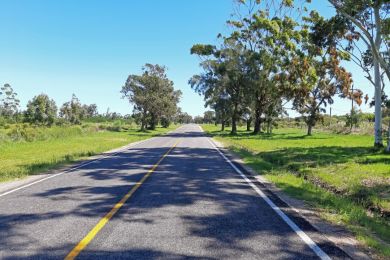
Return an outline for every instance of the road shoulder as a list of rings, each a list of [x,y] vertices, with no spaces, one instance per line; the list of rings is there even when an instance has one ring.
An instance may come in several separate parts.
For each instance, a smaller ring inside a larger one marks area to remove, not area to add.
[[[366,251],[350,232],[343,227],[335,225],[324,220],[319,216],[318,212],[302,201],[293,198],[287,195],[280,189],[260,175],[250,167],[246,165],[240,157],[232,151],[227,148],[220,142],[211,137],[210,138],[214,143],[234,164],[238,165],[248,174],[252,177],[264,188],[277,197],[288,206],[281,209],[288,214],[298,215],[305,220],[328,240],[338,247],[353,259],[371,259]]]
[[[130,143],[124,146],[107,151],[100,154],[78,160],[76,162],[63,165],[54,168],[45,172],[39,174],[27,176],[23,178],[4,182],[0,182],[0,197],[4,196],[15,191],[35,184],[45,180],[51,178],[64,174],[69,173],[77,169],[94,161],[102,159],[108,157],[137,145],[156,138],[154,137],[151,138],[146,139],[139,141]]]

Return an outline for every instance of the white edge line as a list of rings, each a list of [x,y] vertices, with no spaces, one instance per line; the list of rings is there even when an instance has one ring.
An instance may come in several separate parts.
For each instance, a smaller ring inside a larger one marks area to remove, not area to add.
[[[218,151],[218,152],[229,165],[243,178],[270,207],[283,219],[300,238],[309,246],[320,259],[327,260],[331,259],[314,241],[295,224],[286,214],[267,197],[257,186],[242,173],[242,171],[237,168],[220,150],[211,140],[208,136],[207,139],[214,149]]]
[[[34,185],[52,178],[68,173],[85,166],[92,163],[109,157],[117,154],[135,146],[146,142],[158,137],[158,136],[150,138],[144,140],[132,143],[125,146],[121,148],[113,150],[114,152],[110,153],[110,152],[101,153],[103,154],[107,153],[107,155],[100,158],[94,159],[85,163],[81,163],[81,164],[63,171],[38,180],[24,185],[17,188],[13,189],[10,190],[0,194],[0,197],[2,197]]]
[[[44,178],[38,180],[19,187],[5,192],[0,194],[0,197],[2,197],[22,189],[32,186],[36,184],[47,180],[73,171],[87,165],[100,160],[104,159],[122,152],[127,149],[154,139],[158,137],[160,136],[155,136],[147,139],[132,143],[124,146],[124,147],[111,150],[113,152],[107,151],[109,152],[104,152],[100,155],[108,154],[107,155],[100,158],[94,159],[85,163],[83,163],[79,165],[56,174],[54,174]],[[177,128],[162,135],[159,135],[162,136],[168,134],[170,134],[179,129],[183,127],[183,125]]]

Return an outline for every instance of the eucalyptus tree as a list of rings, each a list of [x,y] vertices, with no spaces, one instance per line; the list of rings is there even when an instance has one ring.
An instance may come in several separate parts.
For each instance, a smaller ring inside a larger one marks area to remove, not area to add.
[[[91,104],[89,105],[83,105],[83,107],[84,113],[86,118],[90,118],[98,116],[98,109],[96,104]]]
[[[75,94],[72,94],[72,97],[70,101],[64,103],[60,109],[60,116],[72,124],[80,124],[84,117],[84,110],[80,101],[76,96]]]
[[[215,113],[214,111],[208,110],[209,111],[205,111],[203,116],[204,122],[204,123],[209,124],[214,122],[215,120]]]
[[[38,125],[46,125],[50,126],[54,123],[57,116],[57,108],[56,104],[54,100],[49,98],[47,94],[41,94],[36,96],[28,102],[24,117],[27,122]]]
[[[228,96],[224,93],[219,93],[219,95],[216,95],[214,100],[210,102],[210,107],[215,110],[216,122],[221,122],[221,131],[225,131],[225,126],[228,124],[231,117],[230,116],[232,112],[232,108],[230,100]]]
[[[166,76],[166,66],[147,64],[142,68],[143,73],[140,75],[129,75],[126,82],[121,91],[123,98],[127,98],[134,107],[134,113],[139,114],[140,115],[141,129],[143,132],[148,125],[150,129],[155,129],[155,128],[160,118],[164,116],[165,121],[173,117],[177,111],[177,105],[180,100],[181,95],[181,91],[174,89],[173,82]]]
[[[267,117],[268,127],[272,121],[271,117],[276,117],[280,114],[274,112],[283,110],[275,108],[281,104],[284,95],[283,91],[273,77],[284,70],[283,65],[284,60],[289,59],[290,53],[295,51],[297,45],[301,37],[296,28],[298,25],[291,16],[291,14],[296,14],[298,9],[294,7],[291,1],[275,0],[270,1],[239,1],[239,5],[245,7],[247,11],[246,15],[239,14],[235,16],[240,19],[233,21],[228,21],[235,31],[229,36],[244,45],[247,50],[247,64],[249,71],[250,88],[252,93],[251,97],[254,117],[254,135],[260,132],[262,123]]]
[[[19,96],[18,95],[11,86],[10,84],[4,84],[4,86],[0,88],[0,116],[4,116],[4,117],[9,119],[15,115],[18,111],[19,105],[20,105],[20,101],[17,96]]]
[[[369,58],[373,60],[370,62],[374,68],[374,81],[368,72],[368,78],[375,86],[375,141],[374,146],[383,146],[382,133],[382,123],[383,87],[381,83],[381,69],[390,81],[390,60],[389,56],[390,44],[390,19],[388,16],[390,9],[390,0],[328,0],[335,8],[339,15],[343,16],[352,25],[349,51],[353,53],[355,60],[361,61]],[[364,62],[362,69],[367,73]],[[365,44],[365,50],[363,49]]]
[[[305,18],[305,24],[303,24],[301,32],[302,38],[300,44],[300,48],[296,50],[296,56],[289,60],[285,72],[281,73],[278,79],[282,85],[289,84],[289,93],[293,103],[293,107],[302,114],[308,128],[307,134],[311,136],[313,128],[321,118],[321,113],[326,111],[324,107],[334,102],[333,98],[337,94],[343,96],[347,96],[351,95],[350,90],[352,83],[352,75],[346,71],[347,70],[340,65],[340,61],[346,58],[345,52],[337,50],[335,42],[330,40],[323,41],[324,37],[321,33],[328,33],[323,31],[321,25],[324,20],[317,12],[312,11],[309,16]],[[358,97],[361,97],[360,91]]]
[[[185,112],[182,112],[180,107],[178,109],[175,116],[175,123],[183,124],[187,124],[192,123],[193,119],[192,120],[192,116]]]
[[[193,120],[192,116],[185,112],[182,112],[180,107],[177,111],[176,113],[174,118],[175,118],[174,122],[176,123],[183,124],[188,124],[192,122]]]
[[[192,87],[199,93],[203,95],[207,104],[221,97],[225,96],[231,106],[231,119],[232,127],[231,134],[237,134],[237,124],[243,112],[243,108],[247,106],[245,104],[248,87],[248,68],[246,62],[245,47],[233,39],[224,39],[222,46],[218,50],[215,46],[209,45],[203,45],[199,44],[195,45],[191,48],[191,54],[196,54],[204,59],[201,63],[204,72],[191,78],[189,82]]]

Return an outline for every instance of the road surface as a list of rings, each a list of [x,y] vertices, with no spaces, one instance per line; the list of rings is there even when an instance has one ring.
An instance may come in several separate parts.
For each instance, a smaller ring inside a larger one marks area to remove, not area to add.
[[[305,230],[301,227],[295,230],[281,216],[259,194],[221,155],[197,125],[186,125],[167,135],[153,138],[122,151],[98,160],[88,162],[73,170],[20,189],[0,195],[0,259],[62,259],[66,257],[81,259],[241,259],[316,259],[329,257],[342,258],[346,255],[332,255],[319,244],[305,238]]]

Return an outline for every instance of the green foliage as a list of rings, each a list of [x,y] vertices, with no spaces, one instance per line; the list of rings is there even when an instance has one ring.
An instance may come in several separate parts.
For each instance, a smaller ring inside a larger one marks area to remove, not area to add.
[[[203,56],[207,56],[212,55],[215,53],[216,47],[212,45],[195,44],[191,49],[191,54],[195,54]]]
[[[173,82],[167,78],[166,71],[166,67],[158,65],[147,64],[143,67],[143,71],[142,75],[130,75],[127,80],[121,91],[123,97],[128,99],[130,103],[134,105],[134,112],[140,120],[141,126],[141,130],[145,130],[148,124],[150,129],[155,129],[159,121],[163,116],[170,120],[177,112],[177,105],[180,99],[181,94],[181,90],[174,90]]]
[[[207,124],[212,123],[214,122],[215,118],[215,112],[213,111],[205,111],[204,114],[203,118],[203,122]]]
[[[161,120],[161,126],[165,128],[168,128],[170,126],[171,122],[171,120],[165,116],[162,116],[160,122]]]
[[[85,105],[81,106],[83,107],[84,118],[93,118],[98,116],[98,112],[97,105],[95,104],[91,104],[89,105]]]
[[[194,123],[199,124],[203,124],[203,117],[201,116],[195,116],[194,119]]]
[[[49,125],[49,126],[53,124],[57,116],[57,107],[54,100],[50,99],[46,94],[41,94],[37,96],[30,100],[27,105],[27,109],[25,112],[25,121],[33,124],[40,125]]]
[[[79,100],[76,96],[77,95],[73,94],[71,100],[63,104],[61,108],[60,109],[60,116],[72,124],[81,124],[81,122],[84,117],[84,112],[85,112]]]
[[[175,128],[175,125],[168,128],[158,128],[154,131],[140,133],[135,127],[126,131],[102,131],[101,127],[94,124],[83,124],[82,126],[44,127],[32,127],[27,123],[22,125],[11,125],[6,134],[2,128],[0,131],[0,181],[10,180],[23,177],[48,170],[72,162],[118,147],[164,133]],[[106,128],[110,126],[115,127],[118,123],[110,124],[106,123],[101,125]],[[123,128],[122,120],[119,127]]]
[[[388,13],[390,9],[390,5],[388,0],[380,0],[376,1],[366,0],[328,0],[334,7],[338,11],[335,17],[340,16],[344,18],[344,25],[347,30],[343,34],[347,36],[339,38],[348,40],[346,41],[339,41],[339,47],[348,52],[349,52],[352,61],[360,67],[365,74],[365,76],[375,88],[374,102],[376,115],[375,120],[375,139],[374,146],[383,146],[381,137],[382,129],[381,101],[380,98],[383,94],[382,92],[385,84],[385,75],[389,81],[390,77],[390,56],[389,52],[390,44],[390,34]],[[381,69],[385,73],[381,74]]]
[[[7,117],[5,118],[10,118],[15,115],[18,111],[20,101],[17,97],[17,94],[9,84],[4,84],[4,86],[0,88],[0,116]]]
[[[359,127],[360,124],[362,119],[362,113],[359,111],[354,107],[351,111],[351,113],[346,115],[346,126],[348,126],[352,129],[354,127]]]
[[[174,122],[180,124],[186,124],[194,122],[192,116],[185,112],[182,112],[180,108],[179,107],[174,117]]]
[[[240,43],[232,39],[225,39],[224,44],[221,48],[214,51],[214,58],[209,57],[201,63],[204,72],[198,75],[194,75],[189,81],[189,83],[194,90],[200,94],[204,95],[206,105],[218,109],[217,114],[222,115],[227,111],[231,112],[232,130],[233,135],[236,131],[238,121],[244,110],[245,104],[245,98],[247,95],[247,87],[249,83],[247,80],[247,68],[245,62],[245,47]],[[197,54],[202,57],[203,53]]]
[[[275,130],[274,134],[252,135],[243,129],[236,136],[232,136],[227,132],[218,131],[218,126],[208,125],[202,125],[203,129],[216,138],[242,157],[244,162],[271,181],[275,183],[287,193],[300,199],[305,200],[322,212],[322,216],[339,224],[342,223],[355,233],[357,237],[369,246],[385,256],[389,257],[390,231],[390,225],[388,219],[390,215],[390,204],[388,187],[390,156],[380,151],[371,148],[372,137],[368,135],[340,135],[325,133],[320,133],[315,136],[306,136],[303,130],[288,128]]]

